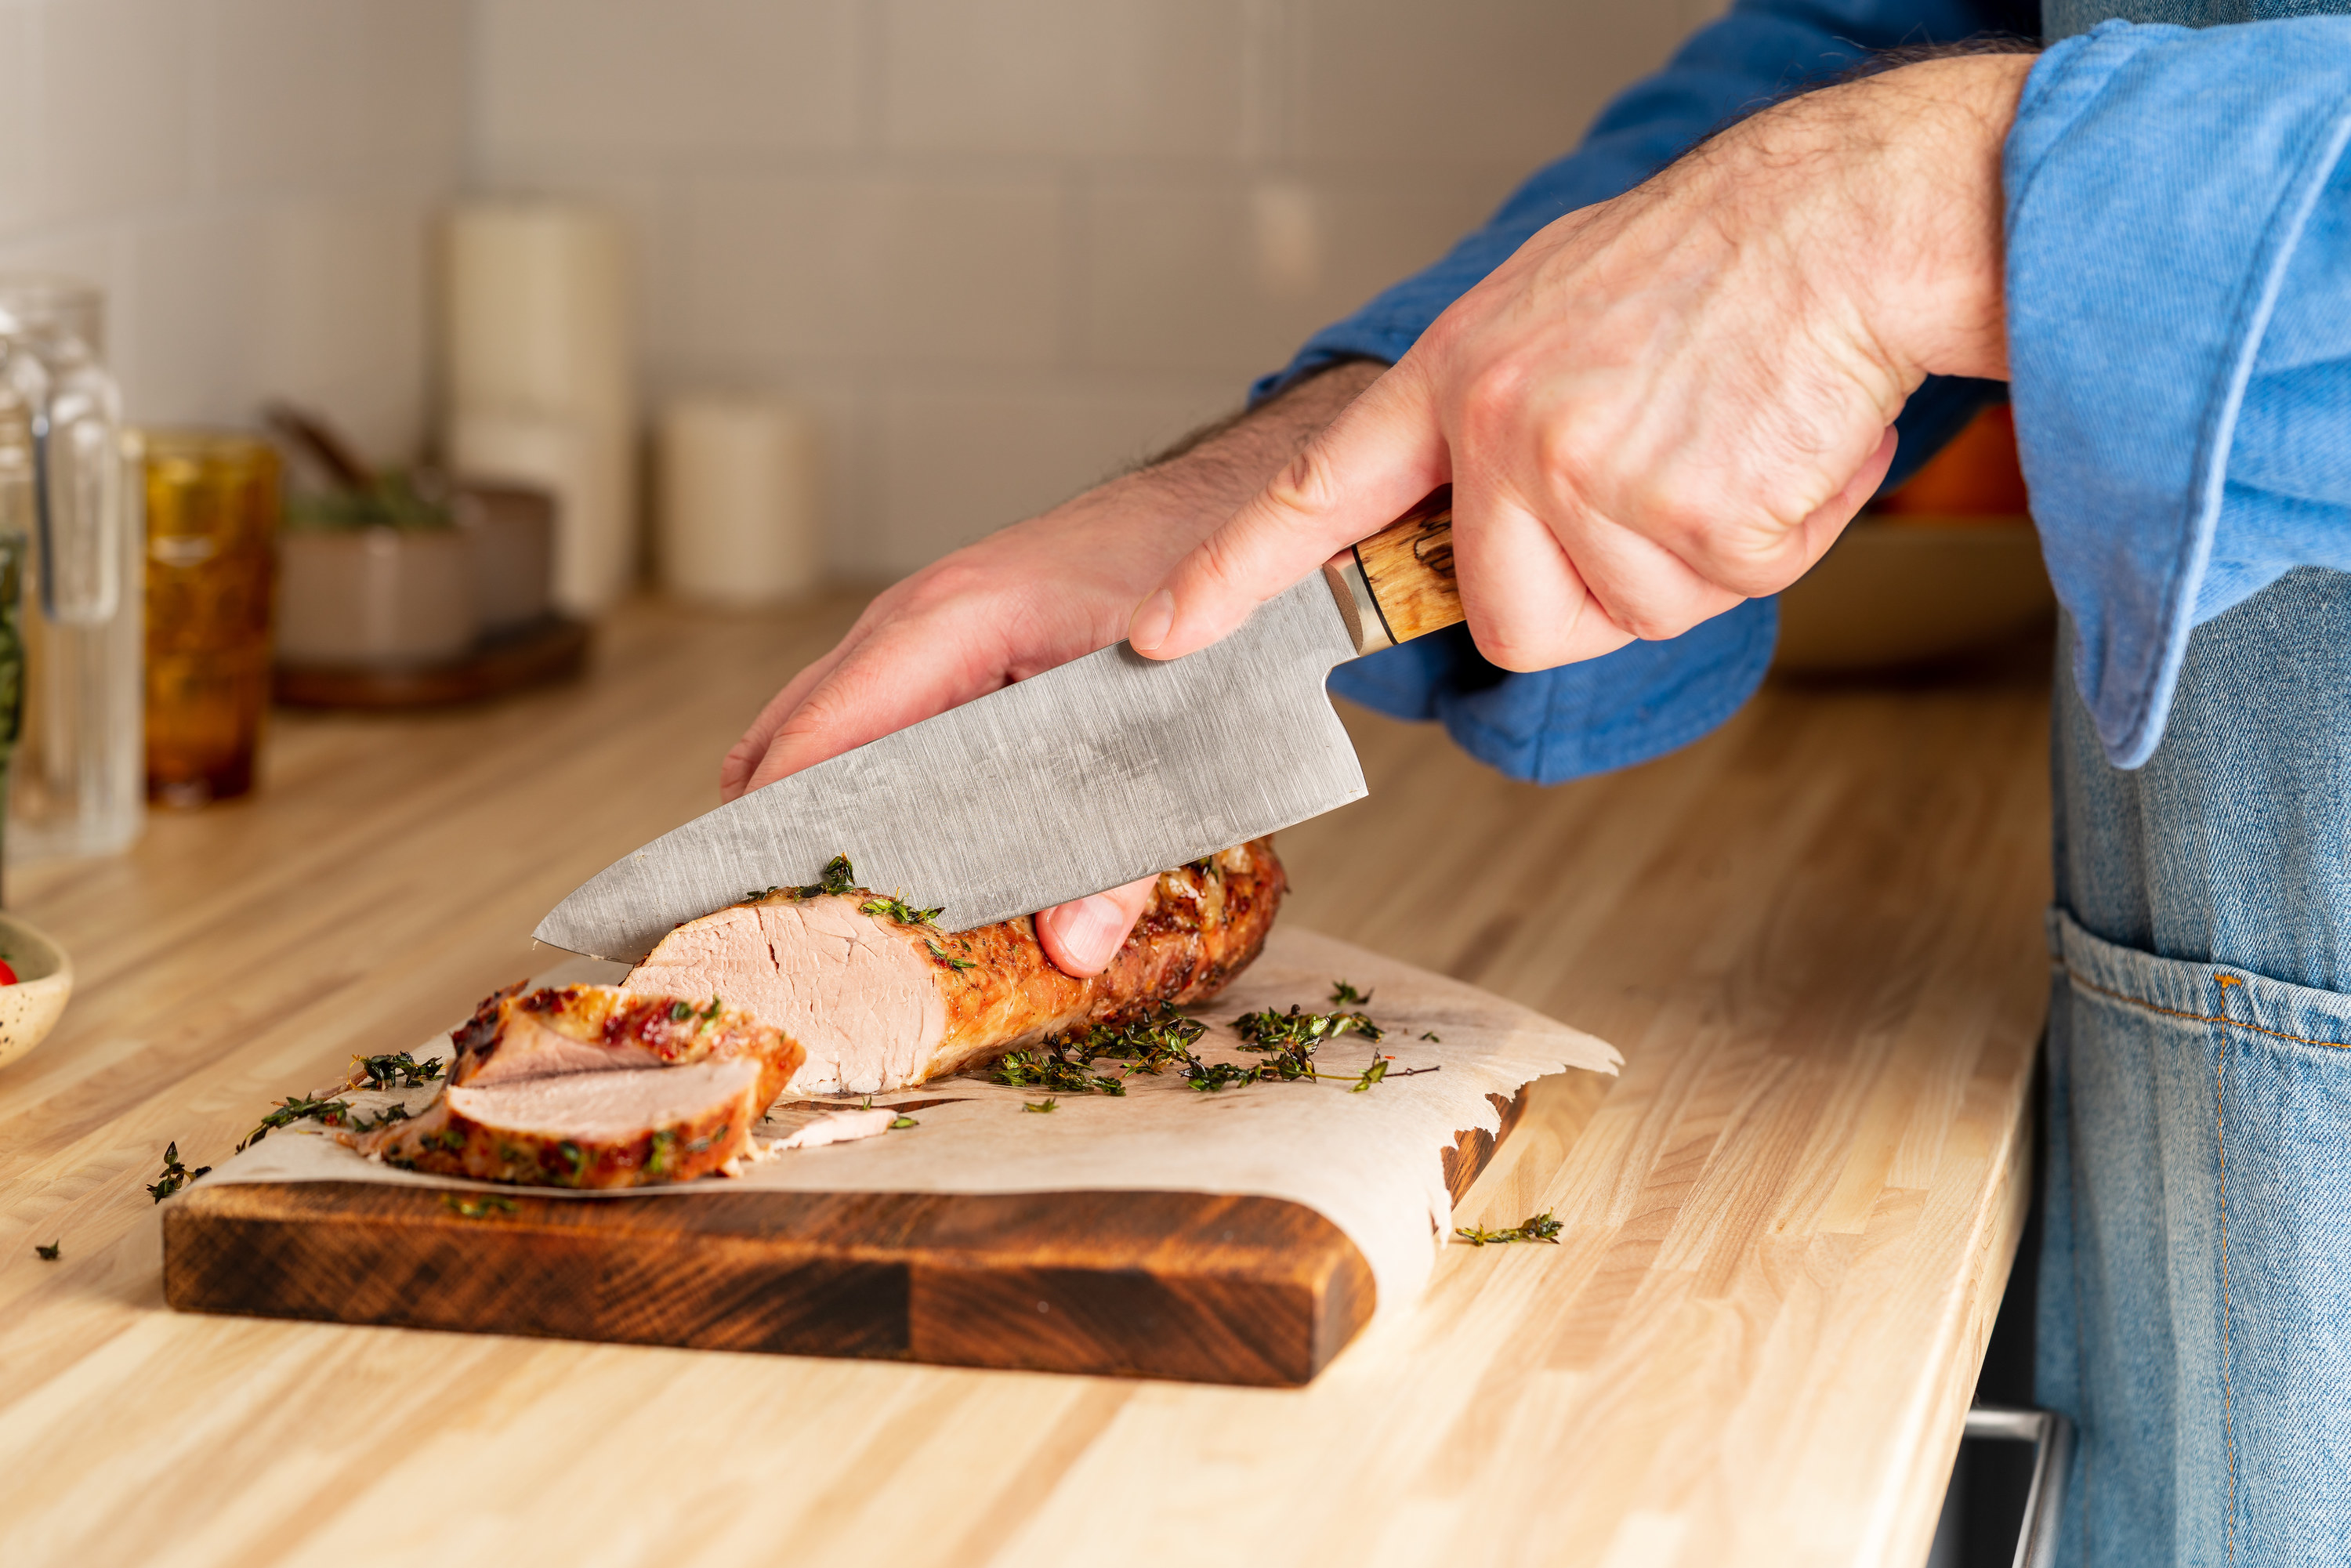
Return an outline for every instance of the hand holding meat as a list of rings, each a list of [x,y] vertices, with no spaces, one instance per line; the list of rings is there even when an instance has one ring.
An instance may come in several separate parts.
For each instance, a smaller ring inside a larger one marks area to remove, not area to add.
[[[1133,605],[1181,556],[1230,516],[1374,376],[1374,368],[1356,363],[1318,377],[1173,458],[1098,487],[1044,515],[1002,530],[905,579],[875,600],[840,644],[788,683],[727,756],[720,779],[726,800],[1119,640]],[[1039,915],[1036,929],[1050,959],[1068,975],[1091,976],[1112,960],[1154,886],[1146,880]]]
[[[876,1093],[979,1065],[1068,1029],[1127,1021],[1214,997],[1259,954],[1286,888],[1286,875],[1268,840],[1259,840],[1151,878],[1143,917],[1096,976],[1072,978],[1050,963],[1027,916],[950,936],[900,902],[866,890],[778,889],[677,927],[617,987],[583,985],[495,992],[451,1038],[455,1052],[443,1091],[414,1118],[390,1117],[341,1136],[360,1151],[405,1169],[513,1184],[604,1189],[684,1181],[728,1170],[750,1149],[752,1128],[781,1093]]]
[[[1192,552],[1136,611],[1129,634],[1138,652],[1175,658],[1225,636],[1260,603],[1450,481],[1460,597],[1479,651],[1501,667],[1527,672],[1604,654],[1636,638],[1667,639],[1743,600],[1783,589],[1823,552],[1887,471],[1895,415],[1926,374],[2005,375],[1999,155],[2031,58],[1995,54],[1924,62],[1791,100],[1733,127],[1634,192],[1558,219],[1442,315],[1411,350],[1232,521]]]

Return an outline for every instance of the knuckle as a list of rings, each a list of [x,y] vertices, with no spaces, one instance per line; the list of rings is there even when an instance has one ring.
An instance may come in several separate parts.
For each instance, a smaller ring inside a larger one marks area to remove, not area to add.
[[[1309,519],[1331,509],[1337,501],[1341,491],[1337,475],[1321,442],[1311,444],[1288,461],[1264,492],[1265,500],[1287,521]],[[1226,530],[1221,530],[1209,542],[1224,539]]]
[[[1527,376],[1512,361],[1503,359],[1481,368],[1468,378],[1458,402],[1462,430],[1473,439],[1503,439],[1518,425],[1527,401]]]

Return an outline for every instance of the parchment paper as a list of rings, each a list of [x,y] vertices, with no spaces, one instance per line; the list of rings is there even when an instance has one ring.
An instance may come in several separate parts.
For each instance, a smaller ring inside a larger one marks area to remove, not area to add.
[[[1376,1048],[1351,1034],[1322,1046],[1316,1062],[1336,1081],[1271,1082],[1204,1093],[1170,1073],[1130,1076],[1125,1096],[1061,1094],[1050,1113],[1025,1110],[1047,1095],[958,1076],[872,1098],[876,1105],[950,1100],[911,1112],[920,1125],[858,1142],[778,1154],[747,1166],[741,1176],[596,1194],[533,1187],[530,1195],[616,1202],[752,1190],[1009,1193],[1066,1190],[1186,1190],[1289,1198],[1322,1212],[1355,1243],[1373,1270],[1382,1314],[1416,1301],[1452,1227],[1441,1155],[1463,1129],[1499,1129],[1489,1092],[1510,1097],[1535,1078],[1573,1067],[1614,1073],[1621,1058],[1601,1040],[1488,992],[1305,930],[1277,929],[1259,960],[1211,1005],[1193,1010],[1211,1030],[1193,1049],[1204,1061],[1264,1061],[1238,1049],[1228,1020],[1264,1007],[1326,1011],[1335,979],[1373,994],[1366,1011],[1388,1031]],[[519,1190],[403,1171],[363,1159],[311,1122],[276,1131],[204,1178],[206,1183],[355,1181],[463,1190]],[[438,1086],[343,1095],[368,1117],[394,1099],[421,1111]],[[579,959],[536,977],[537,983],[611,981],[624,967]],[[778,1140],[818,1113],[806,1101],[779,1105],[756,1133]],[[1348,1087],[1376,1049],[1394,1057],[1390,1078],[1362,1093]],[[449,1054],[444,1037],[416,1050],[418,1059]],[[1404,1078],[1395,1071],[1430,1065],[1442,1070]]]

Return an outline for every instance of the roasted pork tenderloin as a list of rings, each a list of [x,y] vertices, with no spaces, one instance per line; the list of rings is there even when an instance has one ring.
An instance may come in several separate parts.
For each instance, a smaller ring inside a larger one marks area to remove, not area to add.
[[[353,1145],[400,1168],[490,1181],[590,1189],[607,1189],[691,1180],[720,1170],[746,1150],[751,1127],[766,1111],[758,1092],[760,1066],[750,1059],[730,1058],[662,1068],[631,1068],[513,1080],[485,1089],[451,1085],[420,1115],[352,1138]]]
[[[608,1188],[689,1180],[720,1169],[747,1147],[749,1132],[801,1062],[802,1051],[792,1040],[713,997],[692,1000],[585,985],[526,991],[519,985],[494,994],[451,1036],[455,1053],[442,1093],[418,1115],[342,1135],[355,1149],[403,1168],[484,1180],[586,1188]]]
[[[1266,838],[1163,873],[1134,932],[1105,970],[1088,980],[1072,979],[1050,964],[1028,915],[951,936],[932,924],[902,918],[905,906],[864,890],[811,895],[783,889],[685,924],[670,933],[622,982],[622,989],[655,998],[718,996],[796,1041],[807,1053],[788,1088],[801,1094],[868,1093],[891,1090],[977,1066],[1066,1029],[1096,1022],[1119,1022],[1213,997],[1259,953],[1287,885],[1284,870]]]

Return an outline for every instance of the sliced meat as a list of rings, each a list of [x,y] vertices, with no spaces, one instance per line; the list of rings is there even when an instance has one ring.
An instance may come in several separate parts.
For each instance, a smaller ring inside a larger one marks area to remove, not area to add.
[[[565,1073],[473,1086],[449,1085],[426,1111],[413,1119],[344,1137],[354,1147],[394,1166],[428,1173],[517,1184],[598,1189],[685,1181],[716,1171],[746,1148],[750,1127],[764,1112],[760,1061],[741,1055],[672,1066]]]
[[[801,897],[788,890],[715,913],[674,929],[622,983],[623,989],[659,997],[718,995],[797,1041],[807,1053],[789,1088],[799,1093],[879,1092],[980,1064],[1065,1029],[1092,1022],[1117,1022],[1212,997],[1260,951],[1287,883],[1270,840],[1260,839],[1162,874],[1134,933],[1102,974],[1087,980],[1069,978],[1047,961],[1028,916],[948,936],[934,925],[899,921],[868,891]]]
[[[794,1040],[706,990],[689,998],[589,985],[547,988],[526,994],[518,984],[486,998],[472,1019],[451,1034],[455,1053],[446,1081],[453,1086],[490,1086],[561,1074],[671,1067],[711,1060],[747,1059],[759,1066],[760,1111],[781,1092],[804,1056]]]

